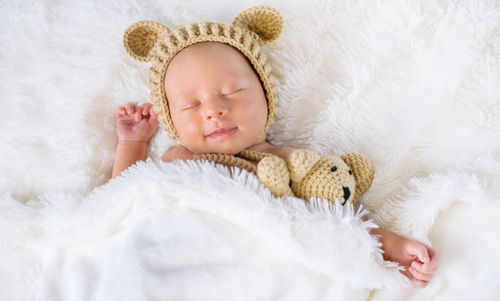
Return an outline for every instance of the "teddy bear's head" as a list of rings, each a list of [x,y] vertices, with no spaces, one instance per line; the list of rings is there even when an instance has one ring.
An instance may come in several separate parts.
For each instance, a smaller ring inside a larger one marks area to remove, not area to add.
[[[369,161],[364,155],[353,153],[346,154],[341,157],[337,157],[332,155],[320,155],[311,151],[301,150],[292,153],[288,161],[288,167],[292,184],[292,191],[298,197],[308,200],[312,197],[325,198],[334,203],[337,199],[343,206],[348,202],[354,203],[369,187],[373,181],[374,171]]]

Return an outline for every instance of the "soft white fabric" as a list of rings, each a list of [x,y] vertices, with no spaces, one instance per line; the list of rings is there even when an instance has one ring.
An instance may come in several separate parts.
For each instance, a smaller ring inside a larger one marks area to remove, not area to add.
[[[318,223],[318,237],[296,237],[292,220],[279,223],[279,216],[290,217],[292,210],[280,206],[245,174],[233,179],[210,166],[165,164],[157,160],[172,143],[161,129],[150,142],[147,154],[153,159],[130,170],[130,175],[109,182],[116,143],[113,110],[131,101],[147,102],[147,65],[130,61],[122,47],[122,35],[127,26],[138,20],[151,19],[171,27],[201,20],[231,21],[236,12],[258,3],[250,1],[156,1],[6,1],[1,7],[0,96],[2,111],[0,130],[0,294],[4,300],[33,299],[50,300],[169,299],[168,292],[184,294],[184,299],[208,299],[214,294],[226,294],[234,299],[280,299],[320,300],[332,295],[348,300],[496,300],[500,298],[497,276],[500,272],[500,261],[496,257],[500,244],[500,4],[497,0],[455,1],[422,0],[410,1],[266,1],[282,11],[286,28],[276,45],[266,50],[277,80],[279,99],[277,120],[268,135],[273,143],[340,155],[347,152],[362,152],[370,158],[377,172],[372,186],[361,200],[370,217],[380,226],[433,246],[441,255],[441,267],[427,288],[406,287],[392,268],[382,269],[373,237],[367,236],[366,225],[348,211],[338,216],[335,210],[313,210],[314,214],[299,217],[307,234]],[[351,226],[342,234],[358,236],[360,249],[352,249],[354,241],[333,242],[328,233],[339,234],[338,223]],[[338,249],[339,253],[359,252],[361,258],[335,257],[320,252]],[[184,180],[194,173],[207,180]],[[244,222],[261,216],[262,224]],[[314,245],[299,245],[305,238]],[[322,257],[313,252],[315,244]],[[178,187],[173,192],[164,187]]]
[[[383,260],[377,239],[369,234],[368,229],[375,226],[372,222],[360,220],[364,213],[359,210],[355,213],[352,206],[334,208],[326,201],[316,200],[306,205],[302,199],[275,199],[254,175],[234,170],[232,175],[223,167],[204,162],[169,164],[149,160],[127,170],[124,175],[95,190],[82,200],[64,193],[49,193],[21,207],[14,199],[5,199],[2,208],[3,269],[9,271],[13,277],[3,279],[0,294],[14,298],[22,291],[28,299],[58,300],[79,299],[129,300],[168,299],[220,300],[222,296],[236,300],[270,300],[309,299],[328,300],[347,297],[362,301],[367,297],[371,288],[393,287],[406,284],[406,280],[395,263]],[[28,274],[31,281],[19,281]],[[18,285],[20,290],[11,290]]]

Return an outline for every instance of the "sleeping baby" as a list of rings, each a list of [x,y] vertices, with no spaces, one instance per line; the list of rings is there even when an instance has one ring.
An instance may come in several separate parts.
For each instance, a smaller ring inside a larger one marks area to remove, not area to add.
[[[144,62],[151,62],[149,87],[153,104],[138,105],[130,103],[116,110],[118,143],[113,168],[113,177],[119,176],[121,172],[138,161],[146,159],[147,142],[156,130],[159,121],[172,138],[177,142],[177,146],[170,148],[162,157],[162,161],[188,160],[197,154],[207,153],[228,154],[234,155],[246,150],[272,154],[286,161],[295,150],[289,147],[277,147],[266,141],[266,134],[273,120],[277,103],[275,83],[265,56],[260,50],[260,46],[268,46],[278,38],[282,31],[283,19],[278,10],[267,6],[256,6],[240,12],[230,24],[207,22],[182,26],[172,31],[162,25],[152,21],[142,21],[129,26],[124,36],[124,48],[133,59]],[[404,274],[422,287],[427,286],[438,266],[438,256],[432,248],[416,241],[407,239],[391,232],[377,228],[371,230],[371,234],[378,235],[384,252],[384,259],[396,262],[406,268]]]

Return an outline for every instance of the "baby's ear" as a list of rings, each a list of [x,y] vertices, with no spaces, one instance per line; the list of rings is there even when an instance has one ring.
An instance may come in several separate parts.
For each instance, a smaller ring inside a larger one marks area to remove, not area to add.
[[[245,28],[257,34],[260,39],[260,45],[264,46],[268,46],[273,44],[275,40],[279,37],[282,31],[284,22],[281,13],[275,8],[263,5],[259,5],[244,10],[237,14],[232,23],[234,25]]]
[[[154,21],[140,21],[128,27],[123,36],[123,43],[126,51],[132,59],[142,62],[147,62],[151,60],[151,50],[158,40],[160,36],[164,33],[168,34],[171,31],[166,27]]]

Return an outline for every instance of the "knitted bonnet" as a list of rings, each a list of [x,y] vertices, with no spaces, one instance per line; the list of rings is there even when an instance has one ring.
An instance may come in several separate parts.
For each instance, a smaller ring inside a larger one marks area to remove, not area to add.
[[[227,24],[215,22],[203,22],[180,26],[173,30],[153,21],[140,21],[128,27],[124,34],[123,41],[125,49],[129,56],[136,61],[152,63],[149,72],[149,87],[154,108],[164,128],[178,144],[180,141],[172,121],[165,92],[165,74],[168,66],[175,55],[185,48],[193,44],[207,41],[225,43],[235,48],[247,57],[257,74],[263,86],[268,105],[268,115],[264,131],[266,132],[274,119],[275,108],[277,104],[276,91],[270,65],[266,62],[266,56],[260,51],[260,46],[269,46],[280,36],[283,26],[283,17],[277,9],[267,6],[255,6],[244,10],[237,14],[231,24]]]

